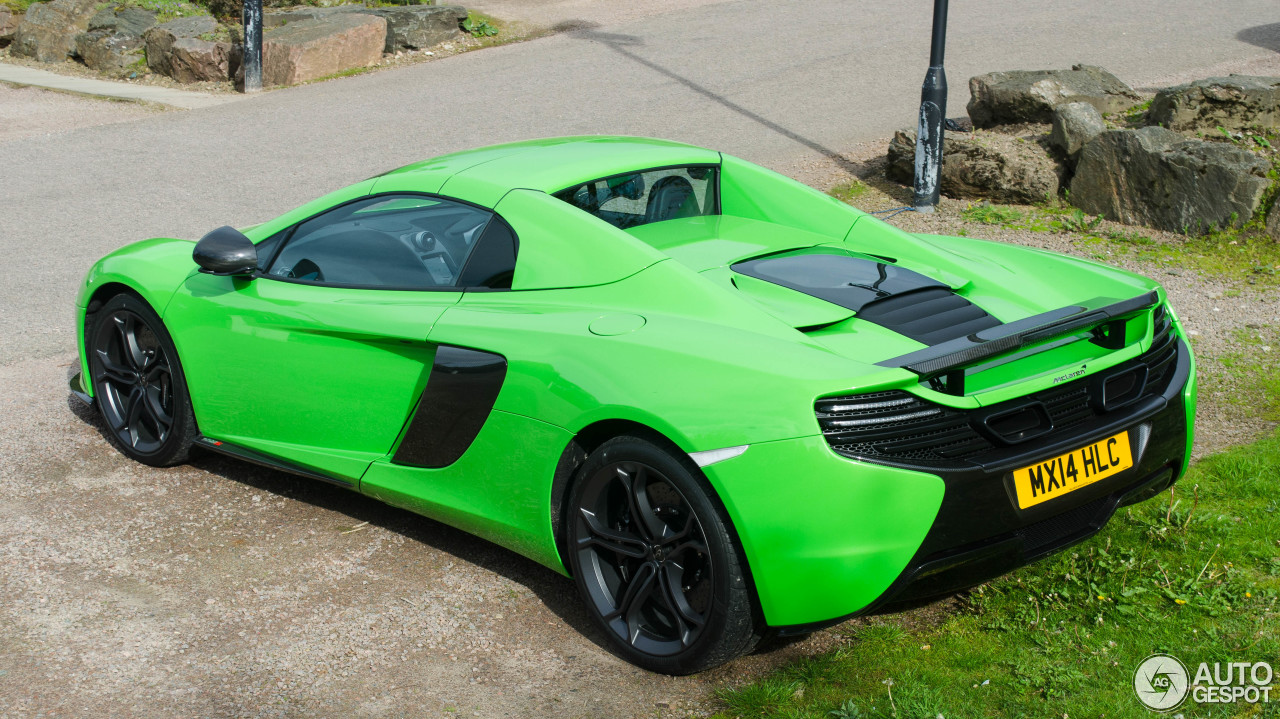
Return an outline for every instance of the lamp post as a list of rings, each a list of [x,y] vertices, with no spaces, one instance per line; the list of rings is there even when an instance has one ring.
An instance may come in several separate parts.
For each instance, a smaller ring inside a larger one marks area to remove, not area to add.
[[[948,0],[934,0],[934,6],[930,63],[922,88],[916,146],[914,176],[914,209],[921,212],[932,212],[939,201],[940,173],[943,154],[943,140],[947,90],[946,76],[943,66]]]
[[[243,58],[244,82],[243,93],[254,93],[262,90],[263,26],[263,0],[244,0],[242,14],[244,37]]]

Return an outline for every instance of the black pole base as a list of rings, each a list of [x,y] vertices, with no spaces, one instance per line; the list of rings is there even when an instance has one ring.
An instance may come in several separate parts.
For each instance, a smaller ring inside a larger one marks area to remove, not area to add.
[[[244,0],[242,14],[244,37],[243,60],[243,93],[254,93],[262,90],[263,34],[263,0]]]
[[[915,160],[913,206],[919,212],[932,212],[940,200],[940,178],[943,155],[944,126],[947,91],[945,72],[942,66],[931,66],[928,71],[923,85],[919,114]]]

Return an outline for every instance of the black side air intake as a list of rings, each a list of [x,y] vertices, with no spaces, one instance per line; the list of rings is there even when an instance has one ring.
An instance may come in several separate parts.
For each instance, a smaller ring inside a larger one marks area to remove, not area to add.
[[[507,367],[506,359],[502,355],[442,344],[437,349],[432,369],[422,396],[392,460],[396,464],[433,468],[445,467],[458,460],[470,446],[488,418],[504,381]]]

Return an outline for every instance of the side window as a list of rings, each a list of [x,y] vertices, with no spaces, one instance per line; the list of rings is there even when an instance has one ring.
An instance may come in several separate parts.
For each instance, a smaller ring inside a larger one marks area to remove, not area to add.
[[[270,277],[334,286],[397,289],[435,289],[464,287],[460,277],[494,217],[490,212],[467,205],[435,197],[405,194],[376,196],[343,205],[297,225],[265,274]]]
[[[597,179],[557,192],[554,196],[622,229],[673,219],[719,214],[717,168],[709,166],[689,166],[657,169]]]
[[[257,268],[259,272],[266,273],[269,264],[280,245],[288,235],[291,228],[289,228],[276,233],[256,245],[257,261],[258,261]]]
[[[489,223],[462,271],[459,284],[464,287],[498,289],[511,289],[517,251],[517,241],[514,232],[506,222],[496,216]]]

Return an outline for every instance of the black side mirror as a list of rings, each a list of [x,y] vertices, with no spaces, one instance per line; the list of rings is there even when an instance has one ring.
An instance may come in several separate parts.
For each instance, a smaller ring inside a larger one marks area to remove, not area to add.
[[[255,246],[249,238],[234,228],[227,226],[223,226],[208,233],[197,242],[193,251],[193,259],[200,267],[202,272],[217,275],[252,275],[257,269],[257,255]]]

